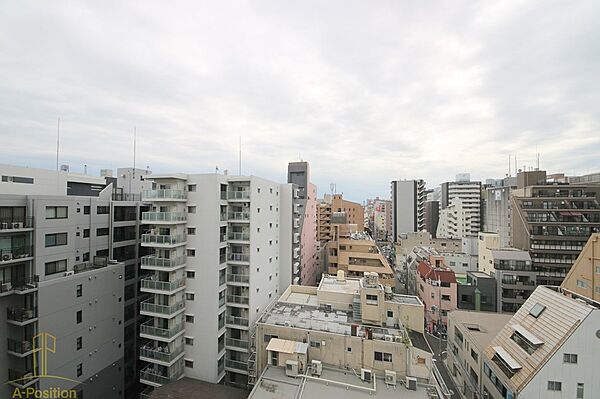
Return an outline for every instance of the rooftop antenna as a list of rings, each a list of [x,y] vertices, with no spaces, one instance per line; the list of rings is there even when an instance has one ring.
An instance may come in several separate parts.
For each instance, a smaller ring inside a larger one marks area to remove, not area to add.
[[[330,187],[331,195],[333,196],[335,188],[335,184],[334,183],[330,183]]]
[[[539,170],[540,165],[539,164],[540,156],[537,145],[536,146],[536,170]]]
[[[519,173],[518,172],[517,161],[517,155],[515,154],[514,160],[515,170],[515,174]]]
[[[239,174],[241,177],[242,173],[242,139],[240,134],[239,139]]]
[[[57,139],[56,158],[56,170],[59,171],[59,153],[60,135],[60,117],[58,117],[57,132]]]
[[[511,177],[511,156],[512,155],[508,154],[508,172],[509,172],[508,176]]]
[[[131,193],[132,187],[132,180],[135,176],[136,158],[136,134],[137,136],[136,126],[134,126],[133,150],[133,167],[131,172],[129,175],[129,193]]]

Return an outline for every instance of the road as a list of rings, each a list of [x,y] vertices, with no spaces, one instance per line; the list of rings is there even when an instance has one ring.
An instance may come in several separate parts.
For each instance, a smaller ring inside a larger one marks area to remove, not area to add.
[[[429,345],[432,349],[434,353],[434,359],[436,359],[436,363],[439,371],[443,378],[445,383],[449,390],[453,391],[452,399],[460,399],[460,395],[458,389],[454,383],[453,379],[452,379],[444,361],[447,355],[445,354],[447,344],[447,340],[442,340],[441,349],[441,357],[440,354],[440,347],[439,338],[430,334],[426,333],[424,335]]]

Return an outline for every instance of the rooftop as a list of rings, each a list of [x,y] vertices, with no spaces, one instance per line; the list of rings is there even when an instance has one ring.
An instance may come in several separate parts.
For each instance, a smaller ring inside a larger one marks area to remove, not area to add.
[[[473,342],[480,351],[484,349],[498,333],[509,321],[512,317],[512,314],[507,314],[492,312],[457,310],[450,312],[450,318],[462,327],[463,333],[469,337],[469,342]]]
[[[431,395],[427,391],[437,391],[436,387],[429,385],[418,384],[415,391],[406,389],[399,377],[396,386],[386,386],[382,376],[378,376],[372,383],[364,382],[350,370],[337,369],[324,366],[321,377],[304,376],[300,378],[293,378],[286,376],[284,368],[267,366],[258,380],[248,399],[280,399],[284,398],[307,399],[326,397],[330,399],[352,399],[367,398],[390,399],[430,399]],[[440,393],[437,394],[442,397]]]
[[[359,279],[351,278],[346,278],[341,281],[334,276],[323,275],[318,289],[323,291],[336,292],[344,293],[353,294],[359,290],[361,285]]]
[[[524,251],[516,249],[508,248],[504,248],[502,249],[497,249],[491,250],[493,258],[499,260],[506,260],[527,261],[532,261],[528,251]]]
[[[181,379],[164,385],[153,390],[150,399],[181,399],[200,398],[223,399],[245,399],[247,396],[247,391],[223,385],[210,383],[195,379],[185,377]]]

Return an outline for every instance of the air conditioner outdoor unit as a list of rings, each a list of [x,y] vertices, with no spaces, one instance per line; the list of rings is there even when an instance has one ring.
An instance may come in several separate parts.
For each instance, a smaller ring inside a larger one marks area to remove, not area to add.
[[[372,371],[367,369],[362,369],[361,367],[361,380],[367,382],[371,382],[372,378]]]
[[[406,380],[406,388],[410,390],[416,391],[417,389],[417,379],[413,377],[408,377],[407,375]]]
[[[312,363],[312,374],[314,375],[321,376],[322,372],[322,362],[318,360],[312,360],[311,365]]]
[[[297,377],[298,375],[298,362],[293,360],[287,360],[286,363],[286,375],[290,377]]]
[[[385,341],[392,342],[394,341],[394,336],[390,335],[385,335]]]
[[[18,229],[23,228],[23,223],[21,222],[13,222],[12,224],[12,228],[14,229]]]
[[[391,385],[396,386],[397,382],[397,375],[395,371],[389,370],[385,370],[385,381],[386,385]]]
[[[66,271],[64,274],[64,276],[70,276],[74,275],[74,271]]]
[[[10,252],[6,252],[2,254],[2,261],[8,261],[12,259],[12,253]]]
[[[402,342],[402,336],[394,336],[394,340],[397,344],[398,343]]]

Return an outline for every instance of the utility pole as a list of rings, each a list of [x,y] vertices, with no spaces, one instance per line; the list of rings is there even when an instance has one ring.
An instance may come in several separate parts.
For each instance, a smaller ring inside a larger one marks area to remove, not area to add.
[[[441,307],[441,280],[438,274],[438,328],[439,350],[439,356],[440,362],[442,359],[442,338],[441,334],[440,325],[442,324]]]

